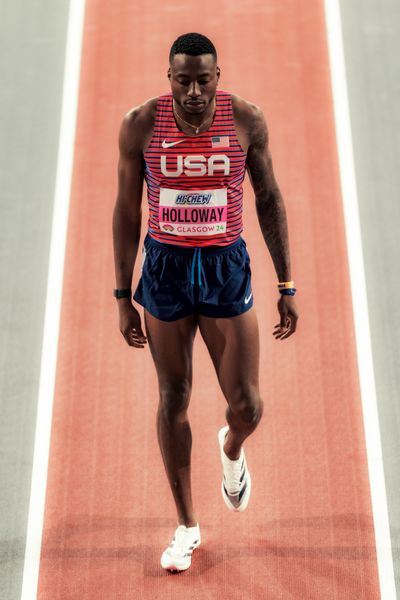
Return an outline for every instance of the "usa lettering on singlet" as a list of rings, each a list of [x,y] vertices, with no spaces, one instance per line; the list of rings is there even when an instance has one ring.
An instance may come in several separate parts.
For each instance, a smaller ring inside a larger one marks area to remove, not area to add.
[[[229,245],[238,239],[243,229],[242,215],[243,209],[243,190],[242,185],[245,173],[246,156],[236,135],[232,107],[231,94],[217,89],[216,96],[216,110],[213,122],[208,131],[194,136],[188,136],[177,127],[172,110],[172,93],[167,93],[158,98],[153,135],[144,156],[149,211],[148,232],[151,237],[161,242],[184,246]]]

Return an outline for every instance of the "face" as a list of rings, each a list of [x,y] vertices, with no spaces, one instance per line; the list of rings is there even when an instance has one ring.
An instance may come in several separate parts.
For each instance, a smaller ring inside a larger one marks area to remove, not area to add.
[[[197,56],[192,56],[184,54],[177,54],[172,58],[172,62],[168,71],[168,76],[170,80],[172,93],[175,102],[179,105],[187,112],[193,114],[198,114],[203,112],[215,96],[220,74],[220,70],[216,63],[215,57],[211,54],[204,54]]]

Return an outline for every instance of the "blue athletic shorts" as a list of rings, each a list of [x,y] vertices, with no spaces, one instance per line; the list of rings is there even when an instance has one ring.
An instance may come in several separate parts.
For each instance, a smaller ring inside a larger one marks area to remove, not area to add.
[[[141,277],[133,296],[134,300],[147,309],[152,315],[161,320],[172,321],[196,313],[215,318],[236,316],[250,309],[253,304],[253,296],[251,286],[251,278],[250,259],[244,239],[240,236],[238,240],[228,246],[186,247],[158,242],[147,233],[143,243]]]

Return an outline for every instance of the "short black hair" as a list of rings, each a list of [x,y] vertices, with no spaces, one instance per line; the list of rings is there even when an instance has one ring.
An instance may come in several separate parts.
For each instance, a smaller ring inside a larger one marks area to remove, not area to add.
[[[214,45],[209,38],[199,33],[191,32],[180,36],[175,40],[171,47],[169,55],[169,61],[171,62],[175,54],[185,54],[193,56],[197,56],[203,54],[212,54],[217,61],[217,53]]]

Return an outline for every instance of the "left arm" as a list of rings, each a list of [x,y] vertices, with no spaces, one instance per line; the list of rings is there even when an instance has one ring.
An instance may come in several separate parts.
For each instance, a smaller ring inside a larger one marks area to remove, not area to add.
[[[268,129],[262,111],[254,106],[252,122],[249,128],[249,145],[247,155],[247,168],[252,186],[255,193],[255,202],[257,214],[261,230],[273,261],[279,282],[291,281],[291,272],[288,233],[286,211],[281,193],[274,175],[271,156],[268,143]],[[293,296],[279,294],[278,309],[281,317],[280,323],[275,326],[274,336],[278,339],[284,339],[290,336],[296,329],[298,314]]]
[[[247,168],[250,180],[255,193],[255,203],[260,227],[274,264],[279,282],[291,281],[291,275],[287,221],[286,212],[282,196],[274,175],[271,156],[268,145],[268,132],[264,117],[260,109],[256,109],[251,130],[251,136],[247,156]]]

